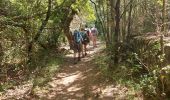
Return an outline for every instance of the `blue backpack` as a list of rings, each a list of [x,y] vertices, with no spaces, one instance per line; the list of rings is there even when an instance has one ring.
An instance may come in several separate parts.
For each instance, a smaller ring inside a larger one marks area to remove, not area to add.
[[[75,30],[73,35],[75,43],[81,43],[82,37],[79,31]]]

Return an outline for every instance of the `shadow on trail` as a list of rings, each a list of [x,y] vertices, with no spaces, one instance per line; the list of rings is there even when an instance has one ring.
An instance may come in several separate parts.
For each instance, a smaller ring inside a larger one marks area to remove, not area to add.
[[[46,99],[62,100],[87,100],[91,99],[94,100],[99,99],[110,100],[114,99],[112,92],[109,94],[101,96],[102,92],[102,88],[105,88],[104,84],[104,78],[101,74],[101,73],[97,67],[94,63],[94,57],[93,57],[96,52],[99,52],[100,48],[99,47],[93,50],[93,47],[89,47],[88,50],[90,52],[86,57],[81,59],[81,61],[77,64],[74,65],[73,62],[73,58],[71,53],[71,55],[67,55],[64,59],[64,65],[58,73],[52,80],[52,81],[48,83],[48,92],[42,93],[44,92],[37,92],[36,95],[38,95],[39,99]]]
[[[100,56],[100,52],[101,54],[104,47],[103,47],[102,43],[98,43],[98,47],[94,49],[93,48],[92,46],[88,47],[88,55],[79,62],[77,64],[73,64],[73,54],[69,54],[64,57],[64,63],[60,68],[59,70],[45,86],[41,87],[35,87],[34,95],[24,94],[28,92],[32,86],[32,83],[29,83],[13,91],[13,90],[8,92],[7,95],[4,100],[9,100],[10,98],[14,99],[27,100],[116,100],[127,100],[128,92],[127,93],[128,89],[124,86],[119,85],[121,84],[116,84],[116,82],[109,82],[106,77],[101,72],[98,67],[95,63],[95,55]],[[139,98],[135,100],[143,100]],[[18,94],[17,90],[18,91],[20,92]],[[134,94],[129,94],[132,95],[136,95]],[[26,87],[25,89],[22,87]],[[0,96],[1,98],[1,93]]]

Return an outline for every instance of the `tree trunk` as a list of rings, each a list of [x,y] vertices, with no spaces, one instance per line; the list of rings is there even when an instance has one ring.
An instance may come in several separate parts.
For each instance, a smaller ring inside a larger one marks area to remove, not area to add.
[[[166,14],[166,0],[163,0],[163,13],[162,11],[163,19],[162,21],[163,25],[163,32],[161,34],[160,40],[161,50],[161,54],[164,54],[164,47],[163,38],[166,31],[166,26],[165,22]]]
[[[115,17],[116,23],[115,28],[114,41],[114,50],[115,54],[114,59],[114,64],[117,65],[118,65],[119,55],[118,56],[119,52],[118,47],[119,49],[118,44],[119,40],[120,26],[120,0],[117,0],[115,10]]]
[[[0,68],[2,63],[4,52],[3,54],[3,49],[1,43],[0,44]]]
[[[130,7],[128,19],[128,23],[127,36],[127,44],[129,42],[131,33],[131,28],[132,16],[133,2],[133,0],[131,0],[130,3]]]
[[[111,44],[110,37],[111,39],[110,32],[110,5],[108,4],[110,4],[109,0],[105,1],[107,2],[107,17],[106,28],[107,32],[106,30],[107,41],[107,45],[105,46],[109,47],[110,42]]]
[[[124,6],[124,10],[125,12],[123,16],[122,23],[122,39],[124,43],[126,39],[126,24],[127,26],[126,21],[126,0],[123,0]]]
[[[115,2],[112,0],[110,0],[111,12],[111,43],[113,43],[114,33],[114,26],[115,28],[114,24],[115,20],[114,22],[115,19],[114,14],[115,14],[114,9]]]

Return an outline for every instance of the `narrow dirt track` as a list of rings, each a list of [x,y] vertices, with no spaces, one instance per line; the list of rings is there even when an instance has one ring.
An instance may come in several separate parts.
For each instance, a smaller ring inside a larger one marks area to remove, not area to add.
[[[112,83],[107,82],[106,78],[104,77],[98,68],[94,63],[94,56],[96,55],[100,55],[100,51],[103,50],[103,45],[102,43],[98,43],[98,47],[94,49],[93,50],[91,46],[89,47],[88,48],[88,55],[84,58],[77,64],[74,65],[73,62],[72,54],[66,56],[64,62],[65,62],[63,66],[59,72],[53,79],[52,81],[47,84],[51,87],[49,88],[48,86],[48,92],[43,93],[39,91],[38,93],[37,91],[37,95],[39,99],[47,100],[116,100],[120,99],[119,100],[125,99],[127,88],[123,87],[117,86]]]
[[[100,54],[100,52],[103,48],[101,43],[98,43],[98,47],[94,49],[93,50],[91,46],[89,47],[88,48],[88,54],[84,59],[83,57],[79,63],[74,65],[73,62],[72,54],[65,57],[64,62],[65,62],[58,74],[54,77],[52,81],[47,84],[50,86],[48,89],[49,92],[44,93],[40,91],[35,95],[37,95],[39,99],[43,99],[64,100],[94,100],[98,99],[107,100],[113,100],[114,98],[112,90],[113,90],[113,85],[108,86],[106,87],[104,83],[104,78],[101,74],[101,73],[97,67],[94,63],[94,57],[96,54]]]
[[[73,54],[67,55],[66,56],[64,60],[64,63],[59,72],[53,77],[51,81],[47,83],[43,88],[37,89],[33,97],[24,97],[26,96],[19,97],[20,94],[20,96],[23,94],[21,93],[19,94],[15,97],[15,94],[11,96],[14,100],[14,97],[15,99],[20,98],[20,100],[26,100],[24,99],[33,100],[129,100],[127,99],[126,98],[128,89],[119,85],[116,85],[113,83],[108,82],[104,76],[100,71],[98,67],[94,64],[94,56],[96,55],[100,55],[101,50],[103,50],[103,45],[102,43],[98,43],[98,47],[94,49],[92,49],[91,45],[88,49],[88,55],[84,58],[77,64],[73,65],[73,57],[72,59]],[[136,99],[139,100],[141,99]]]

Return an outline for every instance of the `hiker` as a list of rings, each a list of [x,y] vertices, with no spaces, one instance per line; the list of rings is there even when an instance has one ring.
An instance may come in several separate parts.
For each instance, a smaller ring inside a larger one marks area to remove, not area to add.
[[[81,57],[79,56],[81,56],[82,48],[82,39],[83,39],[79,31],[77,30],[76,29],[73,33],[73,42],[72,40],[74,54],[74,64],[78,63],[77,62],[77,61],[81,61]],[[78,59],[76,62],[76,53],[78,53]]]
[[[92,41],[92,36],[90,28],[89,29],[86,25],[85,31],[87,34],[89,38],[89,44],[90,46],[90,41]]]
[[[83,45],[83,49],[85,53],[84,52],[83,57],[87,55],[87,45],[89,42],[90,41],[89,38],[87,31],[85,31],[82,27],[80,32],[81,34],[83,39],[82,43]],[[82,52],[83,54],[83,51]]]
[[[96,40],[97,42],[97,37],[98,33],[97,28],[93,27],[91,30],[92,37],[93,45],[94,48],[97,47]]]

